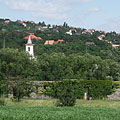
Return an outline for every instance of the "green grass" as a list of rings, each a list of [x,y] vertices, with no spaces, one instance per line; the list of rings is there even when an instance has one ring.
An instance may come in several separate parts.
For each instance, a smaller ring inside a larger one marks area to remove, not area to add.
[[[48,99],[50,100],[44,99],[45,100],[41,99],[42,100],[36,99],[23,99],[19,102],[16,102],[9,99],[5,99],[6,106],[27,106],[25,107],[30,106],[28,107],[33,106],[31,107],[36,106],[55,106],[56,102],[56,99]]]
[[[16,106],[18,107],[13,106],[15,107],[1,107],[0,110],[0,120],[120,120],[120,109],[109,108],[105,108],[87,107],[24,107]]]
[[[17,103],[19,102],[13,102],[13,101],[9,99],[5,99],[5,102],[6,106],[27,106],[25,107],[29,106],[27,107],[40,106],[55,106],[57,101],[56,99],[47,99],[49,100],[45,99],[40,99],[42,100],[38,99],[22,99],[21,102]],[[82,100],[78,100],[77,99],[76,104],[75,106],[88,107],[98,107],[113,108],[120,108],[120,101],[103,100],[87,100],[89,101]]]
[[[22,100],[20,103],[14,102],[8,99],[6,99],[6,106],[1,106],[0,109],[0,120],[120,120],[120,101],[116,101],[98,100],[85,101],[83,100],[77,100],[76,105],[73,107],[55,107],[56,100],[55,99],[45,100],[37,100],[30,99]]]

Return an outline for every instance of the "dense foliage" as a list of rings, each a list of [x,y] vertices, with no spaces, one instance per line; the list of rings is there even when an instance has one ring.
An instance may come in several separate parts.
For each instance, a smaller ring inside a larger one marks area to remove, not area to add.
[[[7,87],[6,86],[11,84],[11,88],[13,88],[14,94],[17,96],[23,96],[25,92],[24,93],[26,87],[22,85],[28,81],[62,81],[65,79],[72,79],[95,80],[103,80],[120,81],[120,61],[119,57],[120,53],[120,48],[116,48],[112,47],[112,44],[119,44],[120,40],[120,35],[115,32],[105,33],[104,31],[100,31],[94,30],[94,32],[88,32],[84,33],[86,29],[70,27],[65,21],[63,25],[47,25],[43,22],[35,23],[31,21],[18,21],[20,20],[14,22],[8,19],[4,20],[5,19],[0,19],[0,84],[0,95],[7,91]],[[32,41],[35,45],[34,51],[36,59],[32,60],[29,59],[29,55],[25,53],[25,45],[27,40],[23,38],[29,35],[30,34],[43,38],[41,40],[33,39]],[[56,44],[50,45],[46,45],[44,44],[46,40],[54,40],[56,43],[58,39],[63,41]],[[97,93],[93,94],[92,92],[88,93],[94,98]],[[100,41],[99,37],[100,35],[104,36]],[[68,34],[71,30],[73,35]],[[91,84],[92,87],[96,85]],[[99,85],[99,83],[95,83]]]
[[[9,49],[1,49],[0,52],[0,72],[1,74],[0,79],[1,77],[0,81],[1,85],[0,83],[0,93],[1,95],[9,92],[9,93],[13,92],[12,93],[17,99],[19,101],[21,97],[25,96],[27,93],[27,96],[30,90],[30,86],[27,82],[29,81],[29,77],[33,78],[32,77],[33,73],[31,72],[30,72],[32,68],[34,65],[32,61],[32,60],[29,59],[29,55],[28,55],[24,52],[23,51],[19,52],[13,49],[7,48]]]
[[[49,95],[58,99],[59,99],[58,105],[65,106],[74,106],[76,101],[77,96],[76,92],[77,86],[75,86],[74,82],[70,81],[68,81],[64,80],[63,82],[59,82],[51,83],[53,85],[48,87],[51,89],[45,92],[48,93],[46,92],[50,93],[47,95]]]
[[[89,54],[81,55],[77,54],[73,54],[69,56],[66,56],[62,54],[56,54],[56,53],[48,55],[49,54],[44,54],[37,57],[37,60],[30,60],[28,55],[25,52],[21,51],[17,51],[13,49],[7,48],[9,49],[1,49],[0,52],[0,80],[9,80],[7,81],[14,80],[25,79],[39,81],[58,81],[64,79],[71,79],[100,80],[112,80],[116,81],[120,80],[120,64],[112,60],[108,59],[104,60],[97,56],[93,56]]]
[[[70,101],[73,106],[72,102],[73,103],[75,103],[75,99],[77,98],[79,99],[83,99],[86,87],[88,90],[88,97],[94,99],[100,99],[106,97],[114,91],[114,85],[112,81],[104,80],[105,81],[98,80],[100,81],[96,80],[62,80],[64,81],[57,82],[47,83],[47,88],[45,92],[46,94],[59,99],[61,103],[63,103],[64,107],[67,104],[68,105]]]

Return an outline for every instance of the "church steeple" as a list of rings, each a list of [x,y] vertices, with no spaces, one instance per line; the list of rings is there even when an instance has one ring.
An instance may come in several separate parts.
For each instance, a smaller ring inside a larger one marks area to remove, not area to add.
[[[30,35],[28,38],[27,45],[32,45],[32,41]]]
[[[26,46],[26,52],[29,53],[32,58],[34,58],[34,46],[33,48],[34,44],[32,44],[32,41],[30,36],[29,35],[28,40]]]

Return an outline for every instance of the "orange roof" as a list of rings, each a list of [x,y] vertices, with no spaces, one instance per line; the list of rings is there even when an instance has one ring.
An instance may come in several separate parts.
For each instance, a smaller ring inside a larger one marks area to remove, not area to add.
[[[58,40],[58,42],[63,42],[65,40]]]
[[[18,23],[23,24],[25,22],[23,21],[18,21]]]
[[[25,37],[24,38],[24,39],[28,39],[30,35],[31,40],[32,39],[41,40],[43,39],[41,37],[37,37],[33,34],[31,34]]]
[[[89,32],[94,32],[96,30],[92,29],[88,29]]]
[[[7,23],[11,22],[8,20],[3,21],[6,23]]]
[[[101,35],[97,37],[101,38],[104,38],[106,36],[104,35]]]
[[[34,24],[36,22],[32,21],[28,21],[29,23]]]
[[[59,27],[63,27],[63,25],[58,25]]]
[[[32,43],[28,43],[25,45],[32,45]]]

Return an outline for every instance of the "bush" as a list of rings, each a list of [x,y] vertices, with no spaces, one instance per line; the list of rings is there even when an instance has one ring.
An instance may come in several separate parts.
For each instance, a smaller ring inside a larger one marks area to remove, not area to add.
[[[59,87],[58,85],[58,90],[59,92],[57,94],[57,98],[59,99],[60,105],[65,106],[74,106],[76,101],[76,95],[75,86],[73,86],[73,82],[71,81],[63,81],[65,82],[60,82],[58,83]]]
[[[49,86],[46,90],[45,93],[46,94],[58,99],[59,99],[59,101],[57,105],[60,106],[58,105],[63,106],[71,106],[75,105],[76,99],[76,89],[75,91],[76,87],[77,86],[75,86],[73,81],[68,80],[64,80],[64,81],[49,83],[46,85]]]

